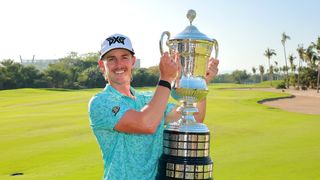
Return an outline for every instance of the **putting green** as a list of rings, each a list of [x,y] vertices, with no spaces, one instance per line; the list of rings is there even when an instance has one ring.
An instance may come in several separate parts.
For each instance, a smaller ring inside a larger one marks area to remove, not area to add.
[[[211,157],[214,161],[214,179],[242,179],[246,180],[251,179],[320,179],[320,115],[310,115],[288,112],[258,104],[258,100],[277,97],[285,95],[267,92],[238,90],[218,89],[225,86],[210,86],[206,118],[205,122],[211,130]],[[24,89],[10,90],[0,91],[0,179],[11,179],[19,177],[19,179],[102,179],[103,165],[100,151],[98,146],[89,126],[87,111],[87,105],[91,96],[101,89],[81,90]],[[16,172],[17,176],[10,176]]]

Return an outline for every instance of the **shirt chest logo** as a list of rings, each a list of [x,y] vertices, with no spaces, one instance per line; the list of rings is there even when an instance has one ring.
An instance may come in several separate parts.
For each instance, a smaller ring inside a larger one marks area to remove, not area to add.
[[[112,114],[113,112],[114,116],[116,116],[120,109],[120,106],[114,106],[112,109]]]

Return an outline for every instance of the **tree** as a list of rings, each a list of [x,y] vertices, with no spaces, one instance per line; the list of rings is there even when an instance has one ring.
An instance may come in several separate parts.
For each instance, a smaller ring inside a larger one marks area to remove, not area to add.
[[[274,76],[274,66],[272,64],[269,69],[269,72],[272,76],[271,80],[272,79],[273,80],[274,79],[273,74]]]
[[[297,58],[292,54],[290,54],[288,58],[289,59],[291,74],[289,77],[291,83],[292,81],[292,83],[295,88],[296,81],[296,77],[295,73],[296,69],[296,65],[294,64],[294,60]]]
[[[298,85],[298,89],[300,89],[300,77],[301,65],[301,61],[304,61],[304,51],[303,44],[299,44],[297,50],[299,56],[298,71],[298,83],[297,81]]]
[[[35,66],[26,66],[21,69],[21,74],[23,78],[23,83],[22,87],[37,87],[39,86],[38,81],[39,83],[39,79],[41,79],[43,75]]]
[[[317,93],[319,93],[319,89],[320,77],[320,61],[318,64],[318,69],[317,82]]]
[[[265,56],[268,58],[269,72],[269,76],[270,84],[272,87],[272,74],[270,60],[273,55],[276,56],[275,50],[273,49],[269,49],[268,47],[265,51],[264,56]]]
[[[138,69],[133,72],[133,76],[132,85],[134,87],[141,87],[146,86],[145,83],[146,83],[146,79],[148,75],[148,72],[146,68],[140,68]]]
[[[320,59],[317,50],[318,52],[317,45],[319,43],[313,43],[310,45],[305,49],[304,49],[302,44],[299,44],[297,49],[299,56],[298,78],[298,88],[301,89],[299,88],[305,89],[310,87],[314,89],[317,85],[316,86],[317,80],[317,63]],[[307,66],[302,66],[302,62],[305,62]]]
[[[276,78],[278,80],[281,74],[279,73],[278,75],[279,70],[278,66],[278,62],[276,61],[274,61],[275,65],[273,69],[273,72],[275,72]]]
[[[320,38],[319,36],[316,43],[312,42],[312,44],[317,51],[318,55],[318,57],[319,59],[320,53]],[[317,71],[318,69],[317,84],[317,93],[319,93],[319,89],[320,75],[320,60],[318,59],[319,61],[318,64]]]
[[[88,68],[87,68],[83,71],[81,73],[78,78],[79,85],[82,87],[91,88],[99,87],[103,87],[105,84],[105,80],[103,76],[99,70],[98,66],[96,65],[97,66],[92,66]]]
[[[255,76],[256,73],[256,68],[254,67],[252,67],[252,71]]]
[[[282,68],[281,68],[284,73],[289,70],[289,67],[284,65]]]
[[[65,82],[68,76],[68,74],[64,71],[58,68],[48,68],[45,72],[46,79],[51,88],[64,88]]]
[[[10,59],[6,59],[1,62],[0,67],[0,89],[13,89],[17,88],[38,87],[47,87],[44,85],[40,86],[40,79],[42,79],[43,75],[39,70],[35,68],[36,67],[31,65],[29,66],[25,66]]]
[[[278,62],[276,61],[274,61],[276,67],[278,67]]]
[[[97,68],[97,60],[99,57],[98,53],[88,53],[83,55],[79,55],[75,52],[70,52],[67,56],[60,59],[57,63],[49,65],[48,70],[52,69],[54,71],[59,70],[65,74],[63,75],[61,73],[59,74],[66,77],[62,85],[59,82],[59,86],[62,86],[62,88],[71,88],[75,89],[88,87],[86,85],[90,86],[90,87],[94,84],[100,84],[103,77],[99,78],[92,78],[94,79],[98,81],[99,82],[88,82],[88,78],[89,79],[93,77],[84,77],[85,74],[94,76],[93,75],[91,69],[85,72],[84,71],[89,68],[93,67],[98,70],[96,74],[100,74],[99,70]],[[55,86],[58,85],[54,83],[53,82],[49,76],[48,78],[50,81],[52,87],[53,83]],[[81,79],[79,79],[80,77],[81,75]]]
[[[52,66],[51,67],[56,66],[54,67],[61,70],[67,75],[63,86],[66,88],[78,88],[78,83],[76,83],[79,75],[84,70],[82,62],[80,59],[80,56],[75,52],[70,52],[69,55],[58,60],[60,61]]]
[[[225,73],[227,74],[219,74],[215,77],[213,82],[216,83],[232,83],[233,81],[233,76],[232,78],[231,74]]]
[[[278,66],[278,62],[276,61],[274,61],[275,65],[273,71],[274,72],[275,72],[276,79],[277,79],[278,81],[279,77],[281,77],[281,72],[278,71],[280,71]],[[278,73],[279,73],[279,74],[278,75]]]
[[[240,84],[245,83],[243,82],[249,78],[249,76],[246,71],[247,70],[241,70],[243,71],[239,70],[236,70],[231,73],[233,74],[231,74],[235,82],[235,83]]]
[[[255,74],[256,76],[256,70],[258,70],[254,67],[252,67],[252,71],[254,76],[254,81],[256,84],[256,79]]]
[[[315,88],[317,83],[317,71],[309,67],[302,67],[300,71],[301,73],[300,78],[300,82],[302,89],[305,89],[309,87],[311,88]]]
[[[10,59],[6,59],[1,62],[2,67],[0,68],[2,69],[1,73],[3,73],[2,77],[1,79],[3,80],[1,84],[2,84],[3,89],[12,89],[19,88],[23,87],[24,84],[23,79],[24,78],[21,73],[23,67],[21,64],[17,63]]]
[[[1,63],[0,66],[0,90],[3,89],[5,89],[5,83],[8,79],[8,75],[6,74],[8,74],[6,69],[5,66],[4,67]]]
[[[290,37],[283,32],[282,35],[281,43],[282,43],[284,50],[285,65],[287,67],[288,67],[287,62],[286,53],[286,49],[285,44],[287,40],[290,40]],[[289,89],[289,79],[288,70],[286,70],[286,78],[287,86]]]
[[[312,45],[311,45],[305,50],[304,54],[304,58],[308,65],[311,69],[316,69],[317,67],[316,62],[318,59],[317,52],[316,54],[315,47]]]
[[[289,60],[291,73],[294,73],[295,72],[295,68],[294,61],[296,58],[293,54],[290,54],[288,58]]]
[[[260,65],[259,66],[260,78],[260,82],[263,82],[263,77],[265,70],[264,71],[264,66]]]
[[[316,43],[312,42],[312,44],[317,51],[319,56],[320,52],[320,38],[319,36]]]

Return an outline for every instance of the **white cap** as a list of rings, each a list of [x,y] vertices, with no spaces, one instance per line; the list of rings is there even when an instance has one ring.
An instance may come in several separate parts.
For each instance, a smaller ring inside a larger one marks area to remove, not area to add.
[[[105,39],[101,45],[100,55],[100,59],[101,59],[103,55],[104,55],[110,51],[114,49],[119,49],[117,48],[125,49],[129,51],[133,54],[134,54],[134,51],[132,47],[132,44],[129,38],[128,37],[121,34],[114,34]]]

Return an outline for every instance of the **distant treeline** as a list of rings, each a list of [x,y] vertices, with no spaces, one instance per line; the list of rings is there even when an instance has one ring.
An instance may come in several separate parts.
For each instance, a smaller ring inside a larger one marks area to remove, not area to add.
[[[5,59],[0,62],[0,89],[33,88],[63,88],[72,89],[95,88],[100,88],[104,87],[106,83],[98,67],[97,60],[100,54],[96,53],[91,53],[80,55],[74,52],[72,52],[65,57],[60,59],[55,64],[50,64],[46,69],[42,70],[37,69],[34,65],[29,65],[25,66],[10,59]],[[228,74],[218,74],[212,82],[219,83],[239,83],[237,84],[259,83],[270,78],[269,74],[265,74],[263,70],[257,75],[255,69],[251,75],[245,70],[236,70]],[[159,79],[159,70],[157,66],[146,68],[141,68],[135,69],[133,73],[132,86],[136,87],[155,86]],[[316,79],[317,71],[308,69],[304,74],[302,69],[301,71],[300,78],[301,84],[314,87]],[[285,79],[284,72],[279,71],[278,73],[272,73],[272,79]]]
[[[62,88],[75,89],[104,87],[106,83],[98,67],[98,63],[97,62],[99,55],[98,53],[91,53],[80,55],[72,51],[68,56],[60,59],[55,63],[50,65],[45,69],[41,71],[32,65],[25,66],[10,59],[5,59],[0,62],[0,89],[32,88]],[[157,84],[159,77],[158,67],[151,67],[149,68],[141,68],[134,70],[133,76],[132,85],[136,87],[149,86],[154,86]]]

